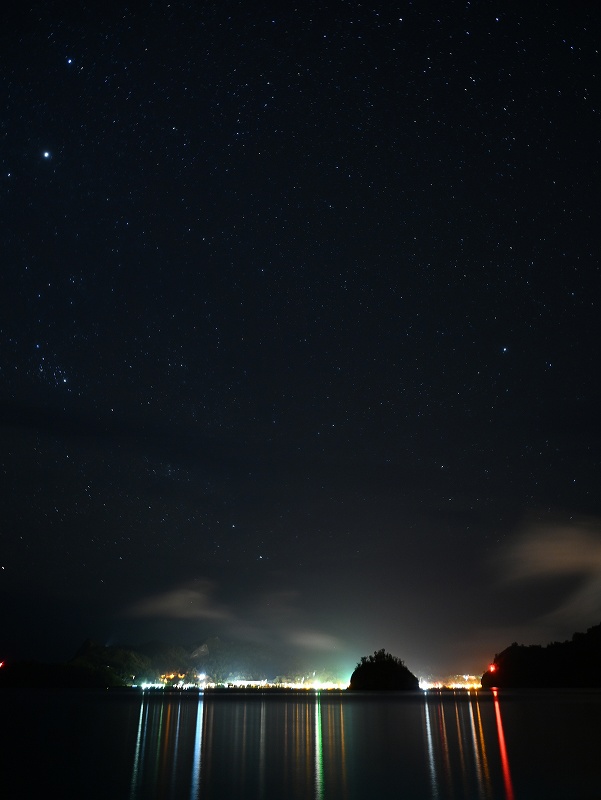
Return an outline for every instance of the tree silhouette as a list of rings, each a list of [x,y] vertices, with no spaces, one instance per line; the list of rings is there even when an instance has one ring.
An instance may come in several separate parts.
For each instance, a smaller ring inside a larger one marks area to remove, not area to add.
[[[368,656],[362,657],[351,677],[349,689],[354,690],[417,690],[419,686],[418,679],[411,673],[402,660],[381,649]]]
[[[482,688],[498,687],[502,688],[557,687],[584,688],[601,686],[601,624],[589,628],[585,633],[574,633],[571,641],[553,642],[544,647],[537,645],[520,645],[515,642],[510,646],[495,656],[493,663],[482,677]]]

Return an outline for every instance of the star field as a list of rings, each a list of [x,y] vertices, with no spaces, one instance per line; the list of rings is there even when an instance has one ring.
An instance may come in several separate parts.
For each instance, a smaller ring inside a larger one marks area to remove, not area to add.
[[[21,630],[41,630],[67,650],[87,636],[116,640],[153,635],[197,640],[217,630],[210,608],[192,624],[183,612],[162,623],[128,614],[139,601],[207,581],[205,599],[229,610],[218,634],[282,639],[301,629],[336,638],[341,658],[384,646],[424,671],[473,671],[520,634],[563,638],[600,620],[601,602],[570,619],[560,614],[578,576],[541,575],[527,586],[510,582],[511,552],[534,528],[599,533],[599,233],[597,199],[600,182],[599,11],[589,4],[528,9],[517,3],[302,4],[295,9],[235,3],[32,6],[11,14],[2,27],[0,153],[3,258],[0,368],[3,431],[0,593],[14,613],[6,647],[21,653]]]

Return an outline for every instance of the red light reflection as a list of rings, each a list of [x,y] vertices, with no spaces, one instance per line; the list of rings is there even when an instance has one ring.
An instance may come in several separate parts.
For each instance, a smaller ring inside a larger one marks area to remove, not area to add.
[[[505,790],[506,800],[514,800],[514,792],[511,778],[504,734],[502,723],[500,707],[498,699],[498,691],[493,688],[494,703],[498,737]]]

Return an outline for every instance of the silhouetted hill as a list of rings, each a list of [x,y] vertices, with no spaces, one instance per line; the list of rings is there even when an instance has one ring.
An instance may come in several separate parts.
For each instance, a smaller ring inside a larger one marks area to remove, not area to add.
[[[156,671],[150,658],[133,648],[120,646],[106,646],[100,645],[90,640],[86,640],[79,649],[70,664],[85,667],[89,669],[95,669],[106,667],[112,669],[125,683],[131,683],[135,680],[139,682],[152,679]]]
[[[4,665],[0,671],[0,687],[25,688],[103,688],[124,686],[125,684],[112,670],[106,667],[91,667],[75,664],[50,664],[29,661],[31,662],[15,662]]]
[[[409,670],[400,659],[395,657],[381,649],[368,657],[362,657],[351,677],[349,686],[349,690],[418,690],[420,681]]]
[[[482,687],[487,688],[495,687],[504,688],[580,688],[601,687],[601,623],[588,629],[586,633],[575,633],[570,641],[549,643],[546,647],[538,645],[525,646],[514,643],[496,656],[491,667],[482,677]]]
[[[226,682],[235,675],[255,679],[269,678],[288,670],[292,667],[268,647],[261,647],[245,642],[230,642],[214,636],[197,645],[187,648],[157,641],[134,645],[118,645],[104,646],[88,640],[82,644],[71,663],[88,667],[108,666],[126,682],[131,683],[153,682],[161,675],[184,675],[191,680],[195,680],[197,675],[203,673],[217,683]]]

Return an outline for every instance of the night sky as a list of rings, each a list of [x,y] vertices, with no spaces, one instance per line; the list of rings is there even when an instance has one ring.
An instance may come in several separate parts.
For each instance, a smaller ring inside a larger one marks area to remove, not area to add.
[[[384,646],[419,676],[482,672],[494,654],[513,642],[546,643],[601,622],[600,371],[600,6],[590,2],[303,2],[293,6],[222,0],[214,3],[39,3],[3,16],[0,32],[0,169],[2,262],[0,272],[0,643],[1,657],[69,658],[87,636],[103,644],[162,640],[199,645],[208,635],[280,648],[309,663],[332,663],[350,671],[360,656]]]

